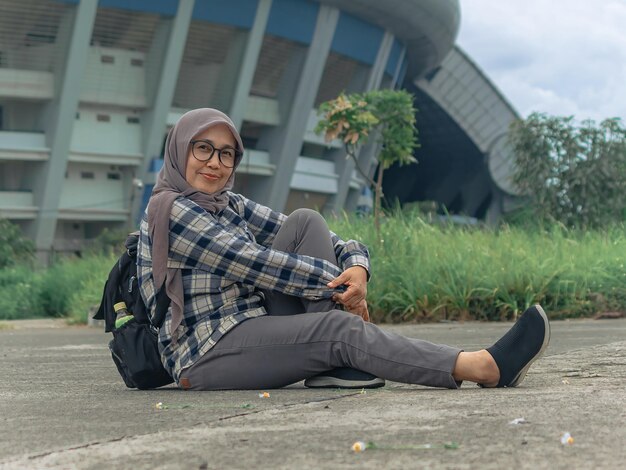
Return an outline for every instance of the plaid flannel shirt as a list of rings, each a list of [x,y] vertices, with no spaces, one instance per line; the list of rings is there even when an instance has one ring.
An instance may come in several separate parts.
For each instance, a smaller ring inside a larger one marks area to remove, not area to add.
[[[181,269],[184,289],[184,305],[183,320],[177,331],[177,342],[172,342],[171,311],[167,315],[164,323],[159,332],[159,345],[164,366],[178,383],[181,371],[193,364],[208,351],[230,330],[247,319],[268,314],[263,306],[264,297],[259,289],[280,291],[285,294],[315,300],[331,297],[337,291],[327,287],[327,283],[349,267],[357,265],[362,266],[369,271],[369,256],[366,246],[354,240],[344,241],[332,232],[332,239],[336,255],[342,269],[322,259],[271,250],[271,245],[286,216],[234,193],[229,193],[229,205],[218,214],[209,213],[189,199],[181,197],[174,201],[170,216],[170,227],[168,267]],[[142,297],[149,311],[154,314],[156,306],[155,286],[152,275],[151,244],[146,216],[140,226],[138,258],[138,280]]]

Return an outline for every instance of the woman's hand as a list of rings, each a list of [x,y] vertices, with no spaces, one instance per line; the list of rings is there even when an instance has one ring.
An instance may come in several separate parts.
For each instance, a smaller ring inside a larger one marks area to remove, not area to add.
[[[347,289],[342,293],[333,294],[332,300],[343,305],[350,311],[362,308],[362,302],[365,302],[367,291],[367,270],[361,266],[354,266],[347,269],[339,276],[326,285],[330,288],[335,288],[341,285],[346,285]]]
[[[356,308],[352,309],[347,309],[347,311],[354,314],[362,317],[364,321],[369,321],[370,319],[366,300],[362,300]]]

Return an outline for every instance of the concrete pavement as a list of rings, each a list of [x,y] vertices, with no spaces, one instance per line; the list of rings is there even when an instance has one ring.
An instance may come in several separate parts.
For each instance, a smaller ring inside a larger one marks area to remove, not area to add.
[[[65,327],[58,322],[4,322],[10,328],[0,328],[0,468],[418,468],[619,468],[626,459],[626,319],[552,322],[552,341],[546,355],[532,367],[523,385],[515,389],[486,390],[466,383],[459,392],[392,383],[364,394],[347,391],[305,389],[301,383],[279,390],[269,390],[270,398],[259,398],[259,391],[185,392],[170,387],[152,391],[126,390],[105,348],[110,335],[90,327]],[[385,328],[413,337],[455,345],[471,350],[491,344],[512,324],[478,323],[424,325],[390,325]],[[356,440],[373,441],[378,448],[355,454],[350,448]],[[575,443],[562,446],[560,439],[564,431],[572,434]],[[456,442],[458,449],[445,449],[444,444]],[[525,418],[523,424],[508,424],[516,418]],[[159,410],[154,405],[160,401],[168,408]]]

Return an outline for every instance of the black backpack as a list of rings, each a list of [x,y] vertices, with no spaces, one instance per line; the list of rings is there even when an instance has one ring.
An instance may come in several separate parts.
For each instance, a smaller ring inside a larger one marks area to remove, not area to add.
[[[137,276],[137,246],[140,232],[134,232],[129,235],[125,243],[126,250],[112,268],[106,281],[100,306],[93,318],[105,321],[105,332],[112,332],[114,338],[108,343],[114,363],[128,388],[151,389],[172,383],[173,379],[162,365],[158,345],[158,330],[164,321],[170,302],[163,288],[157,295],[156,313],[151,320],[139,291]],[[119,328],[115,328],[116,313],[113,308],[114,304],[124,301],[134,318],[124,324]]]

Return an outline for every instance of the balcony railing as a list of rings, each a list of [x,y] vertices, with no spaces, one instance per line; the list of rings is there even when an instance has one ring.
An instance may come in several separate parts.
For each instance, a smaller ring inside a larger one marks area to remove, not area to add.
[[[33,192],[29,191],[0,191],[0,218],[4,218],[12,220],[28,220],[33,219],[37,216],[38,209],[34,204]]]
[[[297,161],[295,170],[291,180],[291,188],[299,190],[330,194],[335,194],[338,190],[338,176],[335,172],[335,166],[334,162],[300,156]]]
[[[46,146],[44,133],[34,132],[0,131],[0,160],[27,161],[46,161],[49,157],[50,149]]]
[[[53,73],[45,71],[24,70],[14,69],[0,68],[0,97],[5,97],[13,99],[46,100],[52,99],[54,95],[54,77]]]

